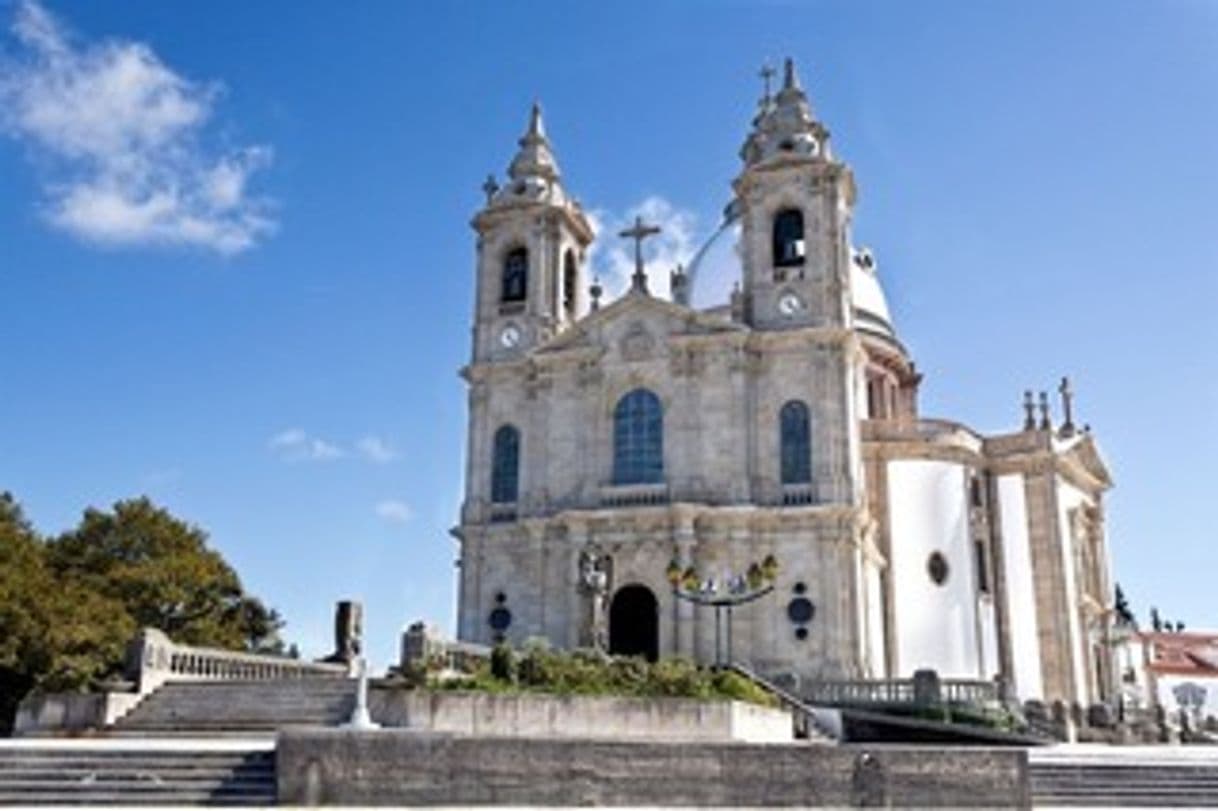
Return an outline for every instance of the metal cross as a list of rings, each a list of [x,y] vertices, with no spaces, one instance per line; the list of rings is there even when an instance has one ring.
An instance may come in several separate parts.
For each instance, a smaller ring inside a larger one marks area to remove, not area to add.
[[[763,78],[764,86],[764,93],[763,100],[768,101],[771,97],[771,80],[776,74],[776,70],[766,62],[759,72],[759,76]]]
[[[481,187],[486,195],[486,201],[488,205],[490,203],[495,193],[499,190],[499,186],[495,179],[493,174],[489,174]]]
[[[632,288],[643,293],[647,293],[647,280],[645,274],[641,247],[644,239],[660,233],[661,229],[656,226],[644,225],[641,216],[636,216],[633,227],[620,232],[619,236],[623,238],[632,238],[635,242],[635,250],[636,268],[632,278]]]

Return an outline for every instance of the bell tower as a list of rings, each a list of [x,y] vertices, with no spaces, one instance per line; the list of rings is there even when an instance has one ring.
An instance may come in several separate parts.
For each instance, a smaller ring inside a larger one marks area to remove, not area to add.
[[[733,184],[741,217],[745,319],[755,329],[766,330],[813,326],[845,326],[849,324],[848,283],[850,268],[849,229],[856,192],[851,169],[831,156],[828,130],[814,117],[791,60],[785,60],[781,89],[771,97],[768,83],[773,71],[765,69],[766,89],[750,133],[740,151],[745,167]]]
[[[587,249],[595,235],[578,202],[569,197],[562,185],[558,166],[544,128],[540,106],[533,104],[528,127],[519,141],[519,150],[509,165],[507,181],[501,186],[490,176],[483,186],[487,202],[471,221],[477,235],[476,297],[473,336],[473,362],[512,359],[570,325],[583,310],[584,271]]]

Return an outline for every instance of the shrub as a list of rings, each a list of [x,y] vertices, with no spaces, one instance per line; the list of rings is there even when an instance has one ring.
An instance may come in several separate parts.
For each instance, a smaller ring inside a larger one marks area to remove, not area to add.
[[[500,643],[493,648],[490,655],[490,674],[493,678],[505,682],[516,682],[515,656],[511,647],[505,643]]]

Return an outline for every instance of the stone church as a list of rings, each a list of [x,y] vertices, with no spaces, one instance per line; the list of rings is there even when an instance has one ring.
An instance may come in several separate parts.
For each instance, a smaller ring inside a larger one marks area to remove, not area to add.
[[[985,436],[959,422],[920,417],[917,398],[922,378],[894,326],[872,256],[852,240],[855,176],[834,153],[789,60],[777,94],[767,89],[740,152],[741,165],[717,240],[734,235],[739,284],[718,307],[689,306],[698,266],[671,269],[671,298],[653,296],[637,245],[653,230],[641,222],[623,235],[634,238],[638,265],[629,291],[609,302],[586,268],[593,225],[567,189],[536,105],[502,187],[488,178],[485,205],[473,218],[477,250],[471,362],[461,372],[469,387],[465,494],[459,524],[458,637],[480,643],[541,637],[564,649],[601,643],[617,653],[735,660],[791,682],[905,677],[928,667],[949,679],[1001,680],[1014,697],[1090,704],[1115,694],[1110,642],[1111,590],[1102,498],[1111,481],[1090,431],[1074,426],[1068,386],[1063,380],[1064,419],[1054,426],[1047,396],[1026,393],[1020,428]],[[707,603],[750,595],[724,617]],[[764,587],[754,578],[762,561],[770,564]]]

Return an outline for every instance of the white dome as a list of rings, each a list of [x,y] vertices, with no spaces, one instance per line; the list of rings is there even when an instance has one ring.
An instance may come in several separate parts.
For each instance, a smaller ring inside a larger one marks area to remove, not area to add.
[[[855,313],[856,327],[883,334],[895,339],[886,298],[877,275],[875,261],[869,249],[863,248],[852,251],[850,284],[852,303]]]

